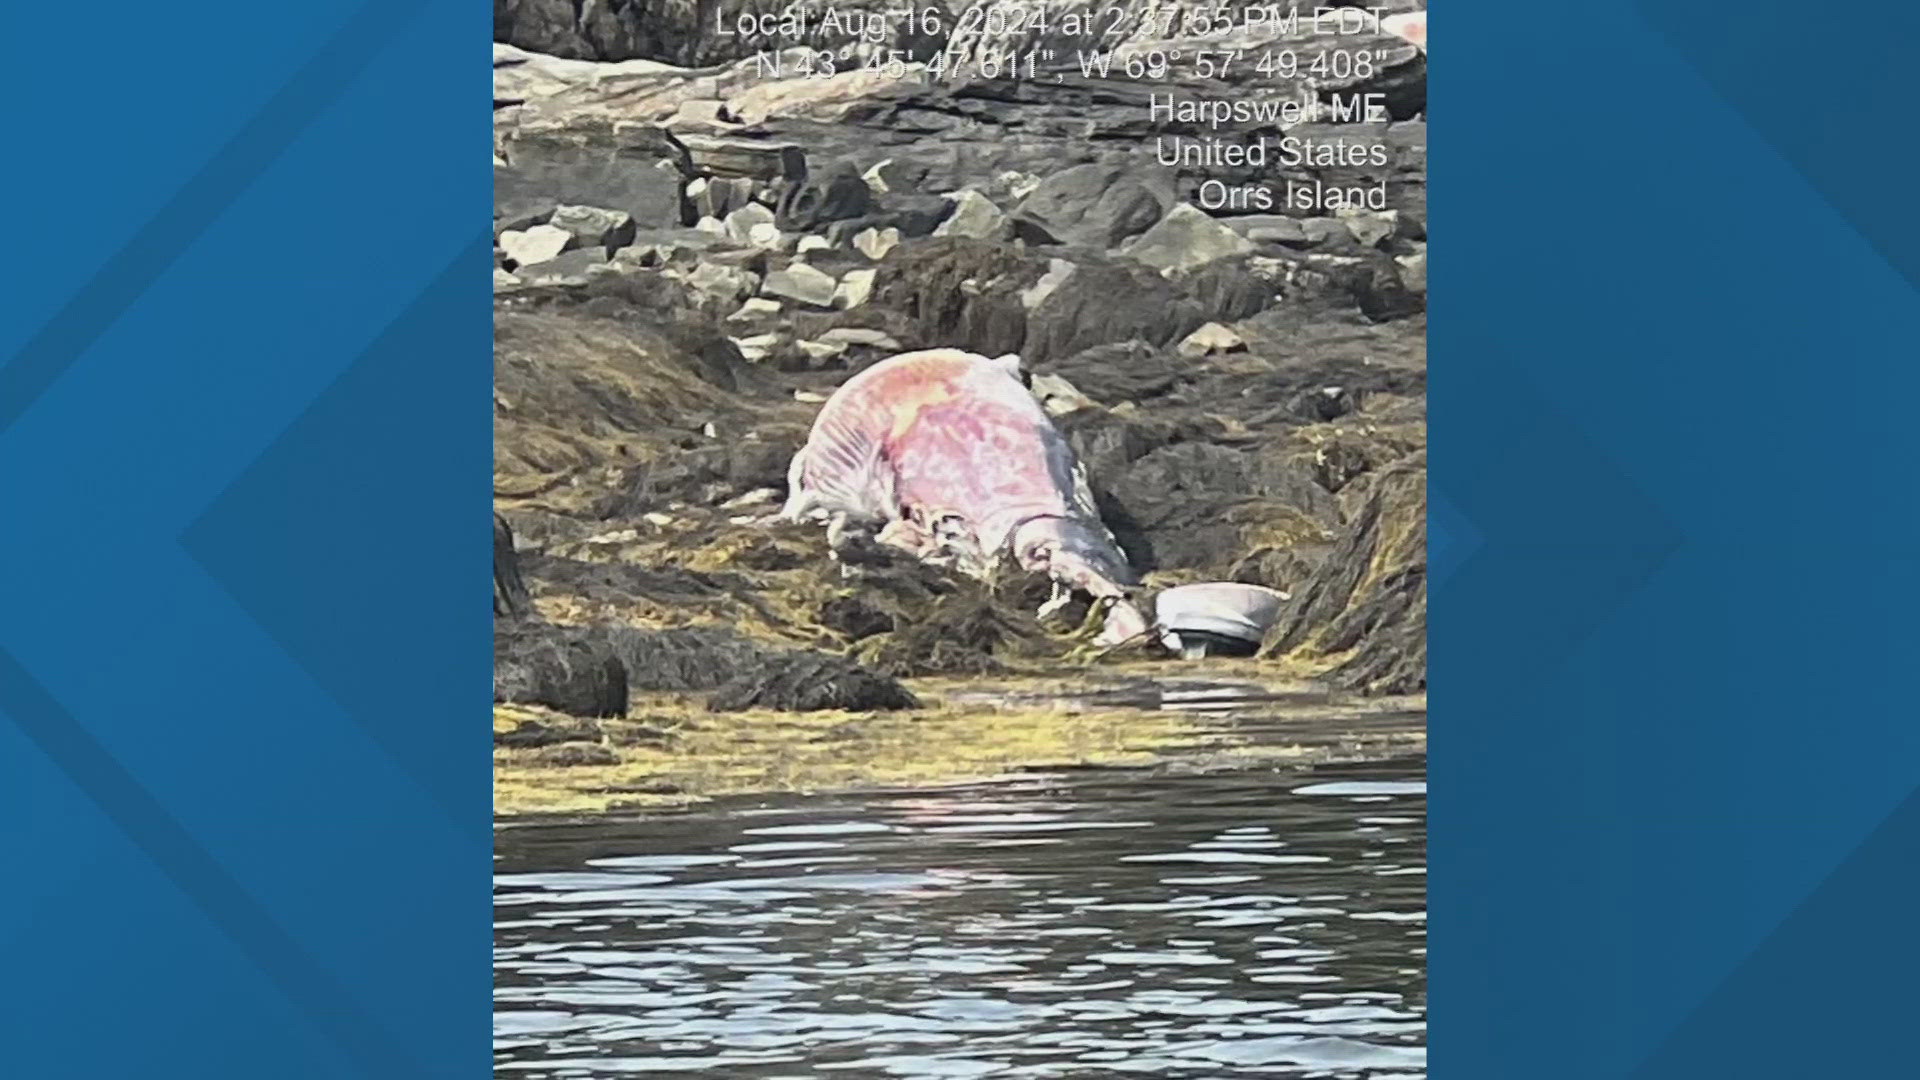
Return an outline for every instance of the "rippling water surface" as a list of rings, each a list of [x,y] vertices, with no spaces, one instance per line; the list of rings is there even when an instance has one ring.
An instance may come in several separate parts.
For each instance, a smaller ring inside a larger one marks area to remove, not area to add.
[[[1248,1076],[1409,1078],[1425,1075],[1423,760],[1308,772],[1177,776],[1099,771],[960,788],[739,804],[641,820],[509,827],[497,835],[495,1056],[502,1077],[969,1077]]]

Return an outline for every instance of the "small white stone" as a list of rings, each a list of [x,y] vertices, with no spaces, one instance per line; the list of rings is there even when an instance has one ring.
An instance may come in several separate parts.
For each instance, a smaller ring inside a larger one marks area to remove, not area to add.
[[[1176,350],[1181,356],[1192,359],[1214,354],[1244,350],[1246,346],[1243,338],[1231,328],[1216,322],[1209,322],[1194,331],[1179,343]]]
[[[934,231],[934,236],[954,236],[985,239],[997,235],[1005,221],[1005,215],[985,196],[973,189],[965,189],[947,196],[955,205],[951,213]]]
[[[500,233],[499,244],[503,251],[519,266],[528,266],[551,260],[569,248],[575,238],[572,233],[548,224],[534,225],[523,231],[508,230]]]
[[[1063,259],[1051,259],[1047,272],[1031,286],[1021,294],[1022,304],[1030,311],[1036,308],[1061,285],[1076,272],[1076,265]]]
[[[879,261],[900,242],[901,236],[897,228],[889,227],[883,230],[867,229],[856,235],[853,242],[856,249],[873,261]]]
[[[808,264],[796,262],[767,274],[761,285],[761,294],[789,299],[818,308],[830,308],[835,301],[837,284],[832,276]]]
[[[753,297],[745,301],[741,308],[728,317],[730,321],[746,321],[777,314],[782,310],[782,306],[778,301],[763,297]]]
[[[820,340],[804,340],[797,342],[798,348],[810,358],[816,361],[827,361],[838,357],[846,351],[847,345],[843,343]]]
[[[877,274],[877,270],[870,268],[856,268],[846,272],[835,288],[832,299],[833,306],[842,309],[848,309],[864,305],[872,295]]]

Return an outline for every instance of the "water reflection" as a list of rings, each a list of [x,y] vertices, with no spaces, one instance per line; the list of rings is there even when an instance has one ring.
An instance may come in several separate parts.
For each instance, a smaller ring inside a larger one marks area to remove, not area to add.
[[[1182,776],[1087,773],[988,786],[756,805],[625,822],[514,827],[500,831],[496,896],[496,1056],[501,1076],[952,1077],[1252,1076],[1405,1078],[1424,1075],[1424,762],[1415,760],[1293,774]]]

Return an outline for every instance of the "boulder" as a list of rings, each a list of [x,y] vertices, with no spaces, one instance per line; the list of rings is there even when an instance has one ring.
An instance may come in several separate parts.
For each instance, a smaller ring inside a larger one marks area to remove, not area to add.
[[[1395,234],[1399,227],[1397,211],[1389,210],[1383,212],[1360,209],[1345,209],[1336,211],[1336,218],[1342,222],[1360,245],[1365,248],[1378,248],[1386,240]]]
[[[684,199],[684,187],[694,174],[687,150],[669,131],[648,125],[601,121],[515,131],[503,143],[504,164],[495,166],[495,220],[522,220],[545,213],[548,217],[560,205],[596,207],[625,212],[639,228],[684,225],[694,220]]]
[[[1067,168],[1043,178],[1015,209],[1012,216],[1015,235],[1033,242],[1108,249],[1152,227],[1174,204],[1172,184],[1156,174],[1133,166],[1089,162]]]
[[[855,268],[847,271],[840,280],[833,293],[833,306],[842,309],[851,309],[865,304],[873,293],[877,271],[871,268]]]
[[[701,262],[681,277],[688,285],[704,294],[716,297],[730,303],[736,303],[754,295],[759,283],[757,276],[744,269],[717,263]]]
[[[607,717],[623,715],[627,709],[628,689],[626,668],[605,642],[589,631],[554,626],[531,619],[522,621],[496,621],[495,633],[494,698],[495,702],[541,705],[575,717]]]
[[[948,197],[954,202],[954,209],[933,232],[933,236],[956,236],[989,239],[999,236],[1005,227],[1006,216],[987,196],[968,188]]]
[[[833,307],[838,283],[832,276],[805,263],[795,262],[781,269],[768,273],[761,285],[762,295],[784,298],[819,308]]]
[[[552,260],[574,246],[574,235],[567,230],[543,223],[522,231],[508,230],[499,235],[499,244],[506,257],[518,267],[527,267]]]
[[[1210,355],[1244,350],[1247,344],[1237,332],[1219,322],[1210,322],[1195,330],[1180,342],[1175,350],[1182,356],[1191,359],[1196,359]]]
[[[687,134],[680,137],[688,150],[693,167],[699,172],[718,178],[766,181],[804,176],[807,171],[805,155],[800,146],[790,143],[715,137]]]
[[[624,211],[585,206],[562,205],[556,207],[549,220],[550,225],[573,234],[579,246],[594,246],[613,249],[632,243],[636,234],[636,227],[631,215]]]
[[[1331,553],[1294,592],[1295,600],[1269,637],[1260,655],[1289,657],[1308,662],[1335,660],[1326,678],[1340,687],[1364,693],[1412,693],[1426,689],[1427,544],[1426,458],[1421,450],[1363,479],[1358,512],[1342,531]]]
[[[1029,287],[1021,292],[1021,303],[1029,310],[1039,307],[1052,293],[1069,279],[1077,268],[1072,262],[1058,258],[1050,260],[1047,271]]]
[[[916,709],[920,701],[898,681],[846,658],[822,653],[792,653],[756,662],[712,695],[707,708],[717,712],[760,708],[787,711],[848,710],[867,711]]]
[[[595,274],[617,272],[606,260],[604,250],[597,248],[578,248],[529,266],[523,266],[517,272],[523,283],[529,285],[563,285],[568,286],[584,284]]]
[[[1427,258],[1424,244],[1420,244],[1416,253],[1396,257],[1396,262],[1401,268],[1401,282],[1409,292],[1425,297],[1427,289]]]
[[[730,238],[743,243],[752,243],[753,228],[762,225],[773,226],[775,222],[774,212],[761,204],[750,202],[728,213],[724,220],[725,234]]]
[[[893,227],[882,229],[867,228],[853,237],[853,246],[868,258],[876,262],[882,260],[901,240],[900,230]]]
[[[840,163],[788,184],[781,195],[775,217],[776,223],[785,231],[820,231],[829,223],[867,216],[872,207],[872,192],[858,172],[849,166]]]
[[[1201,210],[1189,204],[1182,204],[1173,208],[1157,223],[1124,248],[1124,255],[1167,273],[1180,273],[1220,259],[1246,255],[1255,250],[1254,244]]]

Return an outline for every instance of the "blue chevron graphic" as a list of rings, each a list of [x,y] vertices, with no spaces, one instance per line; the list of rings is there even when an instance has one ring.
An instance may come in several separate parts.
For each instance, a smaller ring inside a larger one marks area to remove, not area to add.
[[[10,863],[32,886],[11,888],[3,931],[17,994],[4,1018],[8,1076],[468,1077],[488,1068],[489,780],[485,740],[455,740],[449,719],[482,707],[488,623],[466,597],[487,556],[459,509],[486,505],[487,257],[472,244],[489,181],[472,163],[488,141],[482,11],[449,0],[240,7],[217,1],[184,20],[178,12],[85,10],[101,43],[77,80],[71,50],[25,47],[14,56],[22,85],[63,88],[35,104],[89,113],[87,120],[28,118],[34,163],[8,172],[35,193],[15,205],[43,207],[50,172],[87,208],[25,215],[29,237],[50,228],[59,245],[0,312],[9,359],[0,370],[0,496],[13,511],[0,543],[10,573],[0,636],[0,809],[26,799]],[[343,610],[379,573],[328,554],[352,550],[372,515],[432,553],[392,602],[413,621]],[[410,498],[376,497],[343,463],[396,444],[379,413],[406,421],[407,458],[436,475],[476,477],[473,489],[424,481]],[[9,22],[17,43],[76,42],[70,10],[38,7]],[[250,501],[333,512],[296,550]],[[366,662],[345,690],[326,659],[352,640]],[[297,576],[304,610],[272,606],[289,595],[254,585]],[[211,100],[231,128],[169,114]],[[180,184],[150,204],[140,181]],[[305,485],[262,492],[257,477]]]
[[[1432,992],[1434,1077],[1867,1076],[1905,1068],[1898,1029],[1852,1027],[1842,1039],[1787,1022],[1788,1006],[1841,977],[1839,957],[1795,973],[1825,936],[1845,949],[1848,906],[1891,933],[1878,899],[1844,885],[1896,835],[1913,844],[1902,804],[1920,783],[1920,742],[1904,674],[1920,638],[1911,624],[1920,524],[1910,493],[1919,309],[1912,283],[1914,204],[1895,190],[1909,173],[1903,99],[1880,93],[1912,14],[1849,11],[1844,23],[1874,43],[1817,66],[1805,8],[1689,5],[1478,6],[1452,15],[1458,62],[1433,67],[1432,97],[1455,105],[1434,127],[1434,219],[1471,223],[1472,238],[1437,248],[1432,346],[1433,484],[1484,542],[1433,590]],[[1737,1038],[1740,1008],[1779,1018]],[[1707,60],[1680,63],[1692,33]]]

